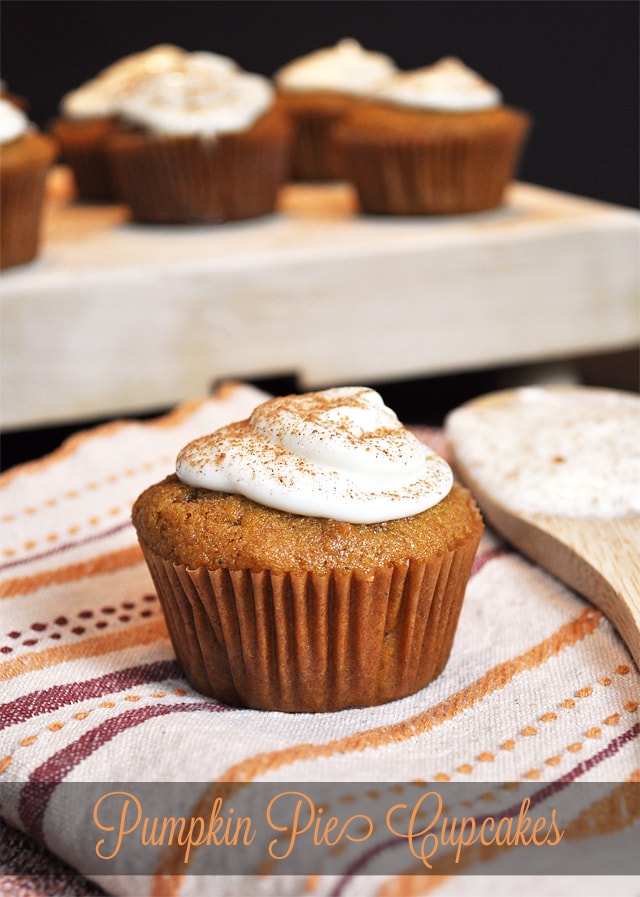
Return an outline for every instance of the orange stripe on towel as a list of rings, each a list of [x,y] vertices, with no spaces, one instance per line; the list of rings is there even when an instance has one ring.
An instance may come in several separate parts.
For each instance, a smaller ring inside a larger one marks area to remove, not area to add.
[[[58,448],[42,458],[27,462],[0,474],[0,491],[14,480],[25,475],[36,474],[53,466],[58,462],[71,454],[86,443],[95,439],[117,435],[120,431],[137,426],[152,429],[168,429],[181,424],[206,404],[217,399],[223,401],[227,400],[241,384],[239,381],[228,381],[220,385],[214,395],[185,401],[167,414],[149,421],[131,420],[115,420],[99,426],[73,434]]]
[[[610,835],[623,831],[637,824],[640,817],[640,791],[633,787],[634,779],[633,774],[629,779],[616,785],[608,794],[589,805],[563,827],[565,840],[575,842]],[[469,869],[502,856],[517,845],[492,846],[488,848],[478,844],[466,849],[457,863],[453,852],[434,862],[432,874],[424,875],[424,866],[416,863],[413,868],[385,882],[376,893],[376,897],[424,897],[456,875],[464,874]]]
[[[83,562],[62,567],[48,570],[28,576],[9,579],[0,584],[0,599],[10,598],[53,585],[77,581],[81,579],[108,573],[138,564],[143,560],[141,550],[137,544],[128,548],[95,557]]]
[[[401,742],[428,731],[445,722],[484,699],[488,695],[505,687],[511,680],[524,671],[538,667],[564,649],[573,645],[595,631],[603,615],[592,608],[587,608],[575,619],[564,625],[549,637],[522,654],[495,666],[473,683],[449,697],[436,706],[395,724],[367,730],[324,744],[301,744],[279,751],[261,753],[229,768],[218,781],[250,782],[264,773],[294,762],[330,756],[338,753],[355,752]]]
[[[602,619],[601,612],[589,607],[576,618],[561,626],[557,631],[522,654],[498,664],[477,680],[435,706],[398,723],[366,730],[323,744],[298,744],[281,750],[261,753],[232,766],[215,782],[205,790],[192,811],[192,815],[201,815],[211,804],[211,792],[219,793],[219,783],[240,783],[252,781],[265,773],[299,761],[306,761],[403,742],[436,728],[505,686],[520,673],[539,667],[565,649],[573,646],[594,632]],[[153,893],[167,897],[178,897],[182,882],[181,869],[183,861],[179,846],[175,845],[166,851],[160,862],[153,880]]]
[[[164,619],[160,618],[154,621],[127,627],[117,632],[89,638],[70,644],[53,646],[42,651],[22,655],[0,664],[0,681],[11,679],[26,673],[51,667],[66,662],[88,657],[93,657],[122,650],[133,646],[144,645],[169,638]]]

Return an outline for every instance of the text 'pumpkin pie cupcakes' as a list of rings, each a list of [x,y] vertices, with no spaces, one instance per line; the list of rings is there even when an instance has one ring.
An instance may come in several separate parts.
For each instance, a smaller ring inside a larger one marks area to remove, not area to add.
[[[170,70],[184,57],[187,51],[169,44],[159,44],[143,51],[129,55],[118,60],[81,86],[67,93],[60,102],[60,114],[51,126],[51,131],[59,143],[65,160],[72,171],[79,198],[90,201],[113,202],[116,198],[109,169],[105,145],[108,134],[117,126],[120,103],[132,88],[150,74]]]
[[[288,175],[291,127],[286,115],[274,105],[275,90],[268,78],[239,69],[230,59],[210,53],[188,53],[180,65],[171,71],[148,77],[120,103],[121,125],[107,139],[107,149],[111,172],[119,198],[129,206],[136,220],[153,223],[222,222],[261,216],[274,212],[278,191]]]
[[[0,268],[4,269],[31,261],[37,256],[40,242],[40,231],[47,172],[57,156],[58,149],[53,139],[38,132],[30,123],[25,113],[12,102],[6,99],[0,99]]]
[[[177,656],[193,687],[226,703],[267,710],[313,712],[374,705],[407,696],[422,688],[442,671],[449,656],[468,579],[483,527],[480,514],[469,492],[455,482],[446,462],[404,428],[375,391],[360,386],[273,399],[257,407],[249,418],[196,440],[179,452],[175,474],[146,490],[133,506],[133,522],[162,606]]]
[[[395,75],[369,97],[343,117],[335,132],[346,175],[355,185],[363,211],[374,213],[410,215],[449,214],[484,211],[502,205],[506,187],[513,178],[532,121],[527,113],[504,106],[500,92],[455,58],[446,58],[431,66]]]
[[[332,137],[332,128],[344,113],[397,69],[395,63],[385,54],[364,49],[356,40],[346,38],[334,46],[320,49],[290,62],[274,73],[274,81],[278,90],[278,101],[290,116],[294,127],[294,143],[292,155],[292,179],[300,181],[320,181],[338,179],[344,175]]]

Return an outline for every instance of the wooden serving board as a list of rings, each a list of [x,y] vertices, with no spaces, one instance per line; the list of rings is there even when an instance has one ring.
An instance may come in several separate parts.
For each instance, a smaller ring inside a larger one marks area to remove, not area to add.
[[[217,226],[159,227],[130,224],[125,207],[83,205],[73,201],[68,173],[62,168],[52,172],[40,257],[34,263],[3,272],[1,298],[1,424],[6,429],[161,408],[208,391],[214,380],[296,374],[308,388],[455,372],[505,364],[520,364],[633,346],[638,339],[638,241],[640,218],[638,212],[520,183],[513,184],[503,208],[483,214],[432,218],[396,218],[359,215],[355,195],[348,184],[287,186],[281,194],[278,214],[266,218]]]

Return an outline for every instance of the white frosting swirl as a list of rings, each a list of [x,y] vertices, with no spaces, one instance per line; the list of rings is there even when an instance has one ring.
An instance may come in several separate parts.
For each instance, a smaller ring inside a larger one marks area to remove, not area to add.
[[[556,388],[528,387],[515,390],[494,403],[469,403],[451,413],[446,422],[447,433],[458,459],[482,488],[514,512],[552,514],[566,517],[609,518],[640,515],[640,396],[621,391],[591,388]]]
[[[161,135],[195,135],[205,137],[242,130],[249,127],[272,106],[274,94],[273,84],[266,77],[241,70],[224,57],[206,53],[192,53],[184,57],[178,66],[169,71],[146,77],[120,101],[119,110],[124,119],[131,123]]]
[[[28,131],[30,127],[30,123],[24,112],[9,101],[4,99],[0,99],[0,144],[6,144],[20,137]]]
[[[435,111],[458,112],[472,112],[496,107],[502,104],[502,96],[499,90],[487,82],[457,59],[452,57],[445,57],[433,65],[419,69],[405,72],[399,72],[374,92],[374,98],[395,104]]]
[[[69,92],[61,99],[60,110],[65,117],[76,119],[111,117],[118,115],[120,99],[144,78],[176,67],[185,56],[187,51],[169,44],[159,44],[141,52],[129,55],[117,61],[102,71],[94,78],[75,90]]]
[[[450,466],[401,424],[376,391],[362,387],[342,387],[319,392],[273,399],[257,407],[247,420],[230,425],[190,443],[177,455],[176,473],[181,481],[191,486],[243,495],[263,505],[296,514],[367,524],[414,515],[439,503],[449,492],[454,481]]]
[[[273,77],[279,88],[288,91],[306,91],[325,90],[360,95],[366,94],[397,70],[395,63],[385,54],[365,50],[356,40],[345,38],[332,47],[320,49],[293,61],[279,69]]]

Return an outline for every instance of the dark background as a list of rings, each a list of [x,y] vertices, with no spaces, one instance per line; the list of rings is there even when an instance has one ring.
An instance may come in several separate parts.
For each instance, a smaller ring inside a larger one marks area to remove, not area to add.
[[[334,0],[0,0],[2,54],[0,73],[11,91],[28,98],[30,116],[42,129],[55,116],[60,98],[118,58],[160,42],[172,42],[190,50],[210,50],[232,56],[243,68],[269,75],[291,59],[349,36],[358,39],[366,48],[387,52],[401,68],[422,67],[446,55],[455,55],[501,89],[507,103],[530,111],[535,122],[518,177],[524,181],[634,208],[639,206],[640,6],[636,0]],[[440,423],[446,411],[470,397],[503,386],[515,372],[498,369],[389,384],[372,383],[405,422]],[[583,383],[637,390],[639,386],[639,354],[633,350],[573,360],[576,371]],[[74,429],[101,422],[88,421],[71,426],[2,434],[2,469],[48,452]],[[264,381],[259,384],[275,394],[295,390],[296,383]],[[414,416],[426,389],[433,418],[427,422]]]
[[[521,180],[625,205],[638,207],[639,4],[632,0],[361,0],[1,0],[2,51],[1,75],[12,91],[29,99],[31,118],[43,128],[55,114],[60,97],[121,56],[161,42],[172,42],[190,50],[203,49],[230,55],[244,68],[268,75],[293,58],[351,35],[366,47],[389,53],[401,68],[421,67],[445,55],[455,55],[501,89],[507,103],[528,109],[536,120],[520,171]]]

